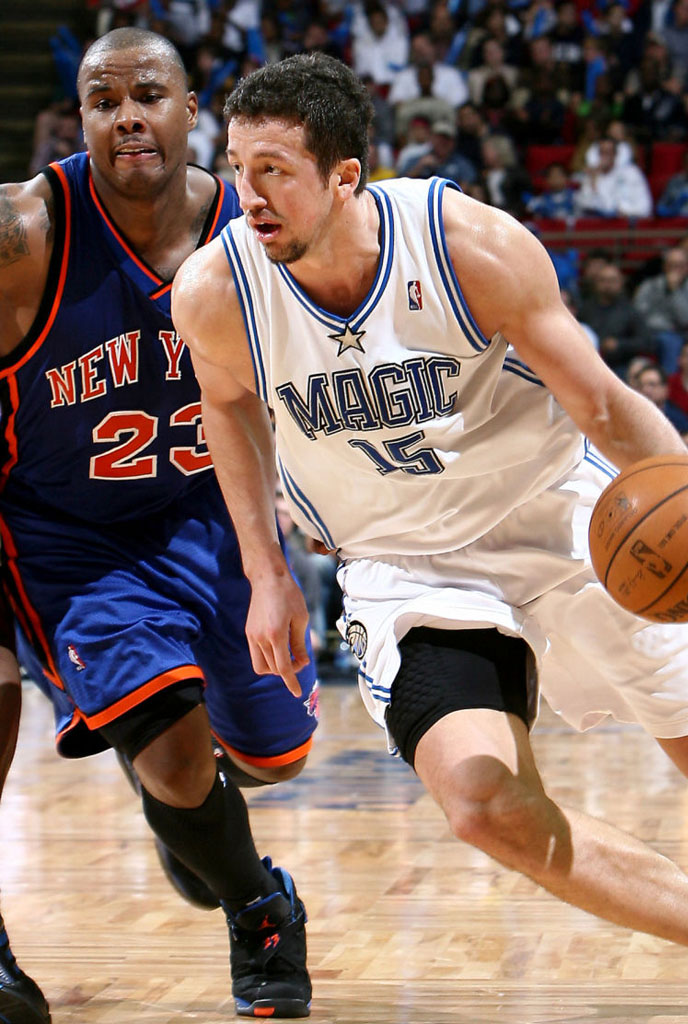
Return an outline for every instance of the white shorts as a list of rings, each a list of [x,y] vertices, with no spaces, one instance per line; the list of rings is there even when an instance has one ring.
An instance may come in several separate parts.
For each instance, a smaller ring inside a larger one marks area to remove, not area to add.
[[[544,493],[516,509],[484,537],[460,550],[434,555],[355,559],[343,562],[337,573],[343,593],[343,613],[338,626],[360,661],[359,686],[366,707],[375,721],[384,728],[391,687],[401,662],[397,642],[414,626],[430,626],[444,629],[494,627],[506,634],[524,638],[535,654],[539,691],[557,713],[578,730],[588,729],[609,716],[623,723],[638,723],[654,737],[673,738],[688,735],[688,625],[655,625],[625,611],[612,600],[597,580],[589,562],[587,531],[591,509],[612,473],[592,451],[571,474]]]

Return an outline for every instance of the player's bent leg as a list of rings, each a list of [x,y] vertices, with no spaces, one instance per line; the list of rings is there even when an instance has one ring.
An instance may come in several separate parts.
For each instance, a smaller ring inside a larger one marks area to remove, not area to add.
[[[435,725],[422,737],[416,750],[415,769],[445,813],[455,836],[475,845],[507,867],[522,872],[562,900],[615,923],[688,945],[688,877],[673,863],[633,837],[577,811],[562,809],[548,798],[536,773],[524,724],[495,711],[454,713]]]
[[[229,927],[232,988],[238,1014],[248,1016],[304,1017],[310,1013],[311,985],[306,965],[305,911],[289,875],[258,856],[251,833],[246,804],[237,786],[219,771],[213,752],[206,710],[199,704],[153,738],[134,721],[129,737],[123,728],[116,729],[118,749],[130,760],[141,785],[142,803],[147,821],[164,847],[205,885],[225,911]],[[146,743],[138,750],[143,735]]]
[[[560,808],[546,794],[533,758],[527,729],[527,700],[518,700],[518,643],[489,629],[481,631],[457,631],[461,637],[444,637],[431,630],[412,630],[400,644],[401,667],[393,685],[387,725],[405,759],[411,764],[445,814],[455,835],[483,850],[505,866],[520,871],[566,902],[618,924],[688,945],[688,878],[676,865],[640,841],[603,822],[576,811]]]

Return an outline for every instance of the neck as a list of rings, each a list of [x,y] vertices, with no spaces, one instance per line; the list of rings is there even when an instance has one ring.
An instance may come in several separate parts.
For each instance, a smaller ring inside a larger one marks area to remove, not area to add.
[[[314,301],[329,311],[345,317],[353,313],[366,296],[374,280],[380,256],[379,233],[379,216],[376,203],[370,192],[365,192],[348,202],[319,244],[303,258],[289,267],[293,276]]]
[[[187,179],[186,168],[157,191],[138,195],[134,193],[125,194],[110,185],[92,165],[92,174],[95,187],[99,197],[110,215],[135,249],[142,252],[155,245],[169,234],[177,234],[187,207]]]

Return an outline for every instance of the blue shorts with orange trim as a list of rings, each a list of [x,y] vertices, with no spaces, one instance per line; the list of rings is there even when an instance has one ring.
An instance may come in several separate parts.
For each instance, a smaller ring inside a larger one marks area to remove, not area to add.
[[[173,682],[202,677],[212,730],[223,745],[253,764],[276,764],[298,759],[308,751],[317,721],[317,680],[313,662],[299,674],[303,696],[294,698],[279,677],[254,673],[244,632],[251,590],[242,570],[237,541],[215,478],[210,476],[159,514],[106,527],[53,521],[4,511],[5,562],[10,594],[19,622],[19,654],[27,669],[54,702],[59,752],[67,757],[82,757],[108,746],[96,730]]]

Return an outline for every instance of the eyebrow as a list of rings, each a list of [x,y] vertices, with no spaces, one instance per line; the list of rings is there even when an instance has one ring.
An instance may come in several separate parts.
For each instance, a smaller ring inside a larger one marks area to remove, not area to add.
[[[157,81],[137,81],[134,86],[134,90],[147,89],[167,90],[170,84]],[[114,83],[102,83],[94,85],[86,91],[86,98],[93,95],[111,91],[114,87]]]
[[[271,150],[262,150],[255,154],[259,158],[264,158],[286,160],[288,159],[284,152],[270,149]],[[227,155],[235,154],[235,151],[232,147],[228,146],[226,150]]]

